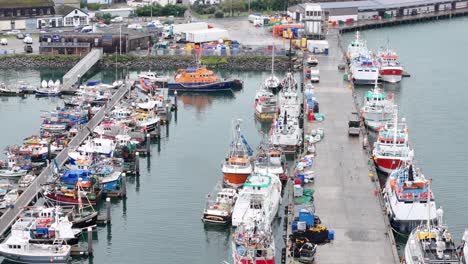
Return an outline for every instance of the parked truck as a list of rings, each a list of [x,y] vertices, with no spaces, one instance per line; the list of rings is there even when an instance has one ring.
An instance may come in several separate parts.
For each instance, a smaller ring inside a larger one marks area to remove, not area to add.
[[[219,39],[228,40],[229,38],[229,34],[227,30],[223,29],[216,28],[212,28],[210,29],[200,30],[190,31],[186,33],[186,40],[187,42],[198,43],[202,43],[214,41],[218,41]]]

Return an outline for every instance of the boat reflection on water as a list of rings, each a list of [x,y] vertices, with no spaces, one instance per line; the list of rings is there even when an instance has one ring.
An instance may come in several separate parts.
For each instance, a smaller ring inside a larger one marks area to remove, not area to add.
[[[258,131],[262,132],[264,134],[269,135],[269,133],[271,126],[271,120],[266,121],[262,121],[257,118],[254,118],[256,127]]]
[[[223,248],[228,248],[230,244],[229,245],[231,234],[231,226],[229,225],[203,225],[205,236],[205,240],[207,244],[214,243],[222,245]]]
[[[208,94],[206,93],[183,93],[177,96],[177,99],[179,103],[179,108],[182,101],[184,108],[189,108],[193,107],[198,111],[196,112],[201,112],[210,107],[215,100],[218,101],[222,100],[226,101],[235,100],[235,93],[231,91],[221,91],[217,92],[213,92]]]

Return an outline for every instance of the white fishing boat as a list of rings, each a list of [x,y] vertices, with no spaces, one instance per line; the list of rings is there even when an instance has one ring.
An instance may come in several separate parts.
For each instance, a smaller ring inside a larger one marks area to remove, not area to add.
[[[436,214],[437,216],[437,225],[428,220],[415,228],[410,234],[407,241],[404,252],[404,263],[409,264],[460,264],[460,259],[456,247],[451,234],[448,231],[448,227],[443,225],[443,213],[442,209],[438,209]]]
[[[268,90],[263,87],[261,87],[257,92],[255,96],[254,106],[255,108],[255,113],[256,117],[260,120],[273,120],[276,114],[276,110],[277,102],[276,97],[272,92]]]
[[[135,122],[136,128],[142,131],[146,131],[147,132],[155,130],[161,120],[160,116],[158,114],[152,113],[142,113],[132,117],[133,118]]]
[[[35,180],[36,176],[31,174],[27,174],[23,176],[22,176],[18,182],[18,189],[21,191],[23,191]]]
[[[234,207],[235,202],[237,198],[237,190],[232,188],[221,188],[221,184],[218,184],[212,194],[207,195],[206,204],[203,213],[202,220],[204,223],[217,224],[228,224],[231,220],[232,214]]]
[[[366,52],[368,53],[363,53],[358,56],[354,57],[351,63],[350,67],[352,78],[354,84],[363,85],[369,85],[373,84],[378,80],[379,74],[379,65],[370,52]]]
[[[48,82],[44,80],[41,82],[41,86],[36,88],[35,90],[35,94],[38,96],[56,96],[60,95],[60,82],[58,79],[55,83],[51,80]]]
[[[83,152],[89,154],[100,154],[110,156],[112,156],[114,151],[116,147],[116,145],[115,141],[111,139],[101,138],[88,138],[78,149],[79,152]]]
[[[0,255],[11,261],[22,263],[67,263],[70,257],[71,246],[65,244],[64,240],[54,240],[52,244],[38,244],[30,242],[30,225],[34,224],[31,222],[18,223],[19,224],[12,228],[10,236],[5,241],[0,244]]]
[[[360,32],[358,31],[356,31],[356,36],[354,40],[348,45],[347,50],[347,55],[348,59],[350,62],[356,57],[357,57],[362,54],[366,54],[368,52],[367,45],[366,41],[361,39],[360,36]]]
[[[364,103],[361,109],[361,114],[364,120],[365,125],[370,129],[376,131],[383,125],[393,119],[394,112],[396,111],[396,107],[393,101],[393,95],[385,93],[378,87],[376,82],[374,89],[365,93],[364,99]]]
[[[19,194],[17,189],[12,189],[6,193],[1,199],[0,197],[0,209],[7,208],[15,203],[19,196]]]
[[[289,154],[294,153],[299,146],[301,145],[302,141],[302,130],[299,126],[299,122],[297,114],[291,114],[286,110],[281,110],[280,114],[277,119],[274,120],[271,129],[271,134],[270,139],[273,145],[276,146],[281,147],[284,153]]]
[[[306,61],[307,65],[310,67],[317,67],[319,62],[317,58],[318,57],[313,56],[309,56]]]
[[[27,171],[27,170],[22,169],[19,167],[16,166],[9,169],[4,169],[0,170],[0,177],[20,177],[26,175]]]
[[[278,176],[271,173],[265,174],[254,173],[248,177],[244,184],[242,189],[239,193],[232,216],[232,225],[237,226],[243,223],[246,224],[258,215],[262,216],[267,224],[270,225],[273,221],[278,210],[281,197],[281,192],[282,186]]]
[[[285,166],[286,160],[284,155],[282,149],[273,145],[269,139],[265,138],[259,145],[257,154],[255,158],[254,167],[254,173],[266,174],[271,173],[276,175],[279,177],[285,176]]]
[[[140,73],[138,76],[139,78],[146,79],[152,82],[163,83],[167,83],[169,80],[169,76],[166,76],[160,75],[157,73],[153,72],[149,70],[150,71]]]
[[[242,222],[236,229],[232,241],[232,248],[231,246],[233,260],[233,264],[275,264],[275,241],[270,224],[266,219],[259,215]]]
[[[434,196],[430,189],[430,181],[426,179],[419,169],[415,169],[412,165],[406,165],[394,170],[389,176],[386,183],[384,191],[384,199],[387,211],[392,227],[400,233],[409,233],[423,221],[429,219],[432,223],[436,223],[436,205]]]
[[[272,59],[271,72],[270,76],[267,77],[264,82],[264,88],[268,90],[273,93],[277,93],[282,87],[282,85],[279,79],[275,76],[274,71],[274,60],[275,52],[275,48],[273,45],[272,54]]]

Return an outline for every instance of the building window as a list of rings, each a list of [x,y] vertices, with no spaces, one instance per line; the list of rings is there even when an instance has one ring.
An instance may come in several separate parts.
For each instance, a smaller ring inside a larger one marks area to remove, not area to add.
[[[34,7],[32,10],[31,8],[31,13],[32,15],[36,15],[36,10]]]
[[[71,17],[66,17],[65,20],[65,26],[70,25],[74,24],[73,23],[73,21]]]
[[[86,24],[85,20],[87,19],[84,17],[80,17],[80,25],[85,25]]]
[[[47,14],[50,15],[51,13],[51,12],[50,8],[47,8]]]
[[[22,10],[18,9],[16,11],[16,16],[21,16],[21,11]]]

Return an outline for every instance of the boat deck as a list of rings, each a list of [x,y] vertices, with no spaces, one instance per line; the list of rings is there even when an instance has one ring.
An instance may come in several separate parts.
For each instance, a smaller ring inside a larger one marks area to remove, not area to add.
[[[325,138],[316,144],[316,157],[314,162],[315,182],[305,187],[315,189],[314,200],[316,213],[321,219],[324,225],[335,232],[335,240],[318,247],[315,263],[400,263],[390,226],[386,217],[378,195],[378,184],[369,177],[370,173],[376,174],[368,164],[369,158],[366,151],[362,148],[363,137],[348,137],[348,117],[351,112],[356,112],[352,91],[343,80],[343,72],[338,72],[338,64],[344,63],[342,54],[338,47],[338,36],[332,34],[327,36],[331,51],[330,55],[319,57],[319,65],[321,74],[320,83],[315,84],[315,96],[320,103],[320,112],[325,115],[325,120],[321,122],[311,122],[305,121],[305,130],[306,134],[312,130],[320,127],[324,128]]]

